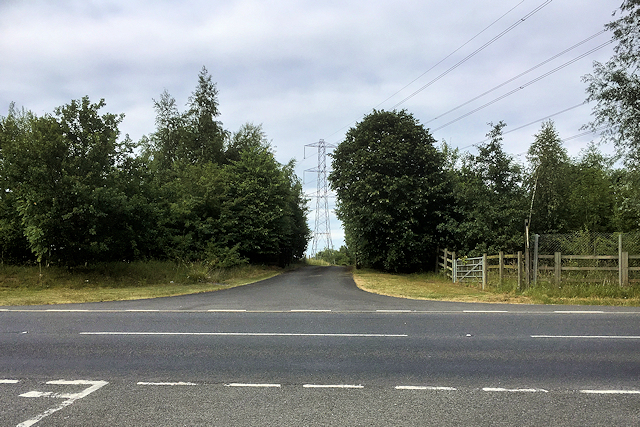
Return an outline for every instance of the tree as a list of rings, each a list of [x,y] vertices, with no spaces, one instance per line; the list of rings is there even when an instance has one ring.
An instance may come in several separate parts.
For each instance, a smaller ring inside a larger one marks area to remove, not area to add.
[[[337,216],[343,222],[346,242],[350,250],[354,253],[358,263],[365,266],[392,271],[413,271],[431,268],[441,234],[440,226],[447,216],[451,201],[451,189],[443,167],[444,159],[434,146],[435,141],[426,129],[411,115],[404,111],[374,111],[348,131],[344,140],[333,153],[333,170],[328,178],[337,195]]]
[[[531,210],[531,231],[538,233],[556,233],[566,231],[568,224],[568,210],[567,197],[569,193],[569,187],[566,180],[569,169],[569,158],[553,122],[550,120],[543,123],[540,130],[528,151],[527,158],[530,164],[531,169],[527,183],[530,190]]]
[[[604,64],[594,61],[594,73],[583,76],[583,80],[587,85],[587,101],[596,103],[593,109],[594,120],[585,127],[595,131],[602,130],[603,138],[615,143],[621,151],[626,152],[629,161],[637,163],[640,159],[640,110],[638,106],[640,102],[640,78],[637,73],[640,62],[640,0],[624,0],[620,8],[622,16],[606,25],[606,29],[613,32],[613,39],[617,41],[612,58]]]
[[[131,162],[132,145],[128,138],[120,141],[118,126],[124,116],[107,113],[100,115],[99,110],[105,106],[104,99],[93,105],[87,97],[56,109],[55,116],[38,117],[30,115],[19,135],[4,143],[3,150],[3,171],[21,221],[22,231],[36,259],[72,265],[95,260],[131,259],[140,254],[149,224],[147,205],[143,195],[136,194],[140,189],[127,181],[135,176],[135,164]]]
[[[495,125],[489,123],[491,130],[486,136],[490,139],[487,143],[479,145],[477,155],[467,155],[463,160],[456,183],[457,209],[462,218],[449,226],[458,250],[465,254],[475,256],[484,253],[496,253],[501,250],[511,252],[516,251],[523,246],[523,224],[527,215],[525,192],[522,183],[523,174],[522,167],[516,163],[512,157],[505,153],[502,147],[502,129],[507,125],[502,121]]]
[[[572,162],[566,180],[571,183],[566,203],[569,207],[570,215],[568,219],[568,229],[572,231],[586,230],[596,232],[612,232],[617,231],[614,226],[613,219],[615,208],[615,192],[613,191],[614,183],[612,178],[613,172],[613,160],[604,156],[598,149],[596,145],[592,143],[582,152],[580,157]]]

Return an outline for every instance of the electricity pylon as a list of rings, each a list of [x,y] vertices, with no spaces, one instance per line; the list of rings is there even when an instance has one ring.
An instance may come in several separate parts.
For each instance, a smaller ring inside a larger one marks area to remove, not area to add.
[[[317,173],[316,211],[314,230],[310,255],[315,256],[319,249],[333,249],[331,237],[329,210],[329,191],[327,179],[327,166],[326,164],[327,148],[335,148],[336,145],[328,144],[321,138],[318,142],[304,146],[317,148],[318,164],[316,168],[306,170],[306,172],[313,172]],[[325,247],[320,246],[321,241],[324,241]]]

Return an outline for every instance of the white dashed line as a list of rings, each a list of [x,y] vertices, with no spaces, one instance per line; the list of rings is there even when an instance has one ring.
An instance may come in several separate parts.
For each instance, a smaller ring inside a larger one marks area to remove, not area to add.
[[[410,313],[413,311],[411,310],[397,310],[387,309],[389,310],[382,309],[378,309],[380,310],[376,310],[376,312],[381,313]]]
[[[329,309],[293,309],[289,312],[310,313],[327,312],[331,312],[331,310]]]
[[[0,379],[0,384],[15,384],[19,383],[19,380],[4,379]]]
[[[548,391],[544,389],[527,388],[517,389],[495,388],[487,387],[482,389],[483,391],[488,392],[501,392],[522,393],[535,393],[537,392],[548,393]]]
[[[640,390],[580,390],[580,393],[587,394],[640,394]]]
[[[280,388],[282,384],[258,383],[232,383],[228,384],[225,384],[226,387],[242,387],[261,388]]]
[[[626,336],[604,335],[531,335],[531,338],[538,338],[561,339],[640,339],[640,336]]]
[[[558,311],[554,311],[554,313],[563,314],[602,314],[606,313],[604,311],[588,310],[556,310]]]
[[[79,335],[107,335],[154,336],[232,336],[265,337],[354,337],[377,338],[385,338],[408,337],[406,334],[377,334],[355,333],[260,333],[238,332],[80,332]]]
[[[457,389],[453,387],[435,386],[396,386],[395,389],[398,390],[418,390],[439,391],[457,391]]]
[[[484,314],[489,313],[509,313],[509,311],[503,310],[463,310],[463,313],[480,313]]]
[[[303,388],[321,388],[325,389],[327,388],[348,389],[361,389],[365,387],[362,385],[358,385],[336,384],[305,384],[304,383]]]
[[[206,311],[211,312],[230,313],[242,312],[246,312],[248,310],[242,309],[211,309]]]
[[[197,386],[198,384],[190,382],[138,382],[137,385],[154,386]]]

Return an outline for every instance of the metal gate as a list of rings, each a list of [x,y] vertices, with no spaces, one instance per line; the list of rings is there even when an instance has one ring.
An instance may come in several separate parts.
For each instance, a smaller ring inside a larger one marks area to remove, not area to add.
[[[483,261],[484,257],[478,257],[474,258],[461,258],[455,259],[453,270],[453,282],[461,282],[465,280],[478,281],[483,282],[484,270],[483,266],[484,262]]]

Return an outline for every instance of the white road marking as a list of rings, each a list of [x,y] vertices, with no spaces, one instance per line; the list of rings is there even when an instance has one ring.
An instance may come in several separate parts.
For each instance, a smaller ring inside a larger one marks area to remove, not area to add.
[[[137,382],[137,385],[154,386],[197,386],[198,384],[190,382]]]
[[[531,335],[531,338],[538,338],[561,339],[640,339],[640,336],[626,336],[604,335]]]
[[[19,383],[19,380],[4,379],[0,379],[0,384],[14,384]]]
[[[507,313],[510,311],[502,310],[463,310],[463,313]]]
[[[127,309],[126,312],[159,312],[162,310],[156,309]]]
[[[245,312],[248,310],[242,309],[209,309],[211,310],[207,310],[207,312],[217,312],[228,313],[226,312],[232,313],[241,312]]]
[[[520,392],[529,393],[534,393],[539,392],[548,393],[548,391],[544,389],[526,388],[519,389],[515,389],[497,388],[486,387],[482,389],[482,390],[486,392],[512,392],[516,393]]]
[[[350,389],[361,389],[365,387],[362,385],[358,385],[336,384],[305,384],[304,383],[303,388],[329,388]]]
[[[588,310],[556,310],[558,311],[554,311],[554,313],[563,314],[602,314],[606,313],[604,311]]]
[[[580,393],[589,394],[640,394],[640,390],[580,390]]]
[[[262,388],[280,388],[282,384],[258,383],[232,383],[228,384],[225,384],[226,387],[243,387]]]
[[[49,409],[33,418],[18,424],[17,427],[29,427],[35,424],[44,418],[72,404],[77,400],[85,397],[107,384],[109,383],[105,381],[92,381],[76,380],[72,381],[60,380],[46,382],[46,384],[55,385],[88,385],[91,386],[78,393],[66,394],[61,394],[49,392],[39,392],[35,391],[27,393],[26,392],[24,397],[54,397],[67,399],[58,406]]]
[[[395,389],[400,390],[419,390],[440,391],[456,391],[457,389],[453,387],[435,386],[396,386]]]
[[[289,311],[292,312],[331,312],[331,310],[329,309],[293,309]]]
[[[413,310],[408,310],[390,309],[379,309],[375,311],[379,313],[411,313],[412,311]]]
[[[79,335],[127,335],[134,336],[138,335],[145,336],[219,336],[230,336],[281,337],[355,337],[382,338],[409,337],[405,334],[377,334],[355,333],[261,333],[239,332],[110,332],[106,331],[104,332],[80,332]]]

